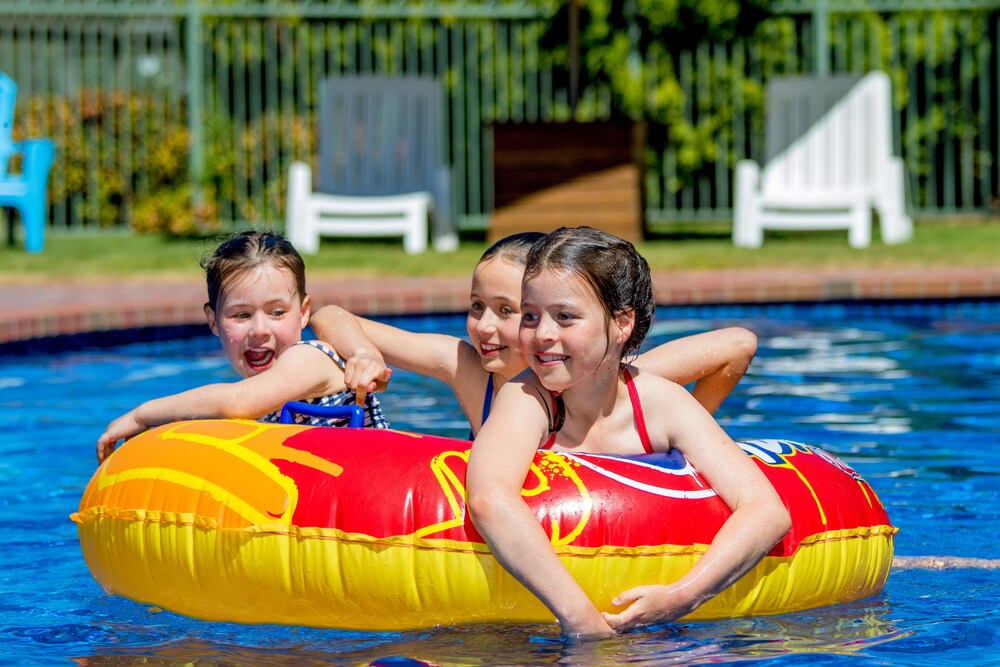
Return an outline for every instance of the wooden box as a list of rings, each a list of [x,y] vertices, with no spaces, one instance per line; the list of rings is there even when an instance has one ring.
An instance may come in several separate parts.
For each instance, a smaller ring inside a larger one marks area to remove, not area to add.
[[[596,121],[584,122],[507,123],[491,125],[493,156],[494,212],[488,232],[489,243],[512,233],[527,231],[549,232],[563,226],[593,226],[635,243],[643,239],[643,221],[644,201],[642,189],[645,139],[645,125],[638,123]]]

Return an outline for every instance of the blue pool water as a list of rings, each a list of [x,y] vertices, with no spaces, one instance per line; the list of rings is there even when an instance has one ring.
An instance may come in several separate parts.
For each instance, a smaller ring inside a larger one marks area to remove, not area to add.
[[[977,566],[938,570],[908,566],[894,569],[882,595],[849,604],[778,616],[663,625],[599,642],[579,644],[561,641],[554,626],[453,627],[401,633],[363,633],[303,628],[205,623],[105,594],[89,575],[78,547],[75,525],[68,520],[94,468],[94,441],[107,422],[140,401],[207,382],[234,379],[213,338],[202,336],[39,354],[0,357],[0,665],[162,665],[541,665],[670,665],[753,661],[760,664],[1000,665],[1000,570],[989,567],[1000,551],[1000,302],[662,308],[648,344],[716,327],[741,324],[759,333],[760,349],[751,371],[717,415],[733,438],[786,437],[818,445],[846,460],[873,485],[899,529],[896,555],[988,559]],[[468,428],[448,391],[435,383],[398,371],[384,402],[396,428],[463,437]],[[402,327],[463,333],[464,317],[402,319]]]

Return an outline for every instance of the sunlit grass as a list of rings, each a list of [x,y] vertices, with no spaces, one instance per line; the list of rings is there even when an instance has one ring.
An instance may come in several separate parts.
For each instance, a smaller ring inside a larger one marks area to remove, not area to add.
[[[733,248],[728,223],[676,223],[651,225],[649,239],[638,246],[654,270],[769,268],[860,268],[916,266],[994,266],[1000,258],[1000,218],[957,218],[918,222],[913,241],[888,247],[879,240],[877,231],[871,248],[855,250],[847,245],[846,232],[799,233],[769,233],[761,249]],[[201,278],[199,259],[216,244],[217,239],[181,239],[116,232],[53,233],[48,234],[44,253],[27,255],[20,245],[0,244],[0,282],[30,282],[54,280],[159,279]],[[412,256],[403,253],[401,242],[393,239],[323,239],[319,255],[305,257],[310,276],[468,276],[487,244],[482,233],[465,234],[457,253],[428,252]]]
[[[918,266],[994,266],[1000,258],[1000,217],[957,218],[918,221],[913,239],[907,243],[888,245],[881,242],[877,229],[873,230],[873,243],[866,249],[855,249],[847,245],[847,231],[811,232],[768,232],[762,247],[758,249],[736,248],[731,244],[731,225],[703,223],[660,225],[652,228],[654,241],[642,245],[641,250],[654,269],[789,268],[825,269],[834,268],[864,268]]]

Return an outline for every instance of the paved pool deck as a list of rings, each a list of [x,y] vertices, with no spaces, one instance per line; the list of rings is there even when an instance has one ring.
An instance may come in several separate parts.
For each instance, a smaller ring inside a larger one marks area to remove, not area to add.
[[[772,269],[658,272],[653,276],[657,303],[664,305],[806,302],[839,300],[1000,298],[1000,266],[987,268],[947,267],[828,270],[776,270]],[[0,285],[0,344],[112,330],[171,325],[204,324],[202,305],[207,294],[202,280],[147,282],[90,282],[69,280],[49,283]],[[358,314],[384,315],[464,312],[468,304],[469,278],[320,278],[311,280],[308,287],[315,307],[335,302]]]

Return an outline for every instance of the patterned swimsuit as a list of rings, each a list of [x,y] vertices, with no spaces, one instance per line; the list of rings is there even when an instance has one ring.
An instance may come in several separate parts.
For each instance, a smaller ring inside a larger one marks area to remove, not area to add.
[[[383,413],[377,398],[374,393],[368,393],[364,406],[365,418],[364,427],[387,429],[389,425]],[[356,398],[356,392],[348,389],[335,394],[308,399],[301,401],[313,405],[324,406],[354,405]],[[312,417],[300,414],[295,414],[294,423],[312,426],[331,426],[336,427],[348,425],[349,419],[345,418],[336,419]],[[295,345],[301,344],[310,345],[324,352],[343,370],[345,363],[333,349],[324,343],[314,340],[300,341]],[[280,409],[257,420],[261,422],[272,423],[279,423]]]

